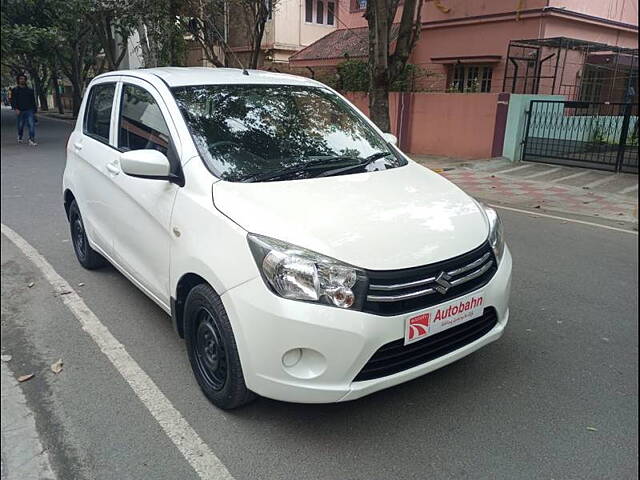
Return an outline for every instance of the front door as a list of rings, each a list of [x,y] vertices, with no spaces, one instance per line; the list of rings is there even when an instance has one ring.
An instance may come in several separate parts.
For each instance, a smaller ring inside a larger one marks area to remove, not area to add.
[[[166,180],[131,177],[121,172],[114,177],[114,182],[120,191],[114,208],[118,218],[114,241],[114,249],[116,260],[148,293],[168,309],[170,296],[169,278],[171,233],[170,228],[172,208],[179,186]],[[177,136],[165,105],[155,88],[141,80],[131,78],[122,83],[118,101],[117,146],[121,152],[140,149],[156,149],[169,157],[171,162],[179,162],[175,147]]]
[[[113,182],[115,166],[120,154],[113,145],[113,120],[112,115],[117,79],[111,78],[105,81],[94,84],[88,94],[89,96],[83,114],[83,132],[77,131],[72,134],[69,147],[69,160],[75,163],[74,168],[75,176],[79,181],[74,182],[74,189],[87,234],[95,248],[108,256],[112,256],[113,239],[111,202],[116,193]]]

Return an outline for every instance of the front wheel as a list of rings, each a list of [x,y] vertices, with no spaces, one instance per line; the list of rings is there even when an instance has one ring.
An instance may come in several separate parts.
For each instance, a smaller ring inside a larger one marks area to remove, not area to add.
[[[69,208],[69,218],[71,238],[76,256],[80,264],[85,268],[91,270],[105,266],[108,262],[99,253],[92,248],[89,244],[84,225],[77,203],[74,199]]]
[[[246,386],[231,325],[220,298],[209,285],[201,284],[191,290],[186,299],[184,315],[184,328],[187,351],[193,372],[200,387],[209,400],[218,407],[224,409],[234,409],[251,401],[256,397]]]

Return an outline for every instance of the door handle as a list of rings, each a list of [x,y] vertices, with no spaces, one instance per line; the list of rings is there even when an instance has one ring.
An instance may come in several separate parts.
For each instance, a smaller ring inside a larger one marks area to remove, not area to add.
[[[74,145],[75,150],[78,151],[82,149],[83,148],[83,144],[80,142],[75,142]]]
[[[120,172],[120,168],[116,165],[112,163],[110,163],[106,165],[106,167],[109,172],[114,175],[118,175]]]

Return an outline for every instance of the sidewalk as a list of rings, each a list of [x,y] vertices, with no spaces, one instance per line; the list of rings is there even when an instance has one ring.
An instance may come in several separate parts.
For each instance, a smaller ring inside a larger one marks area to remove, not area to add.
[[[38,114],[44,117],[53,119],[69,121],[70,122],[75,122],[76,119],[73,116],[70,112],[65,112],[67,113],[61,114],[56,111],[48,110],[50,111],[39,111]]]
[[[5,480],[55,480],[47,453],[43,448],[37,433],[33,414],[27,405],[25,397],[12,373],[7,366],[4,355],[1,364],[1,388],[2,392],[1,409],[1,464],[0,479]]]
[[[46,111],[40,110],[36,113],[36,117],[46,118],[58,120],[62,120],[70,122],[75,122],[76,120],[70,112],[65,112],[64,114],[60,114],[57,110],[48,110]],[[10,107],[3,105],[0,107],[4,110],[10,110]]]
[[[441,174],[475,197],[493,203],[535,211],[545,211],[555,213],[567,213],[573,215],[602,218],[622,224],[637,224],[638,186],[638,176],[633,174],[618,174],[594,170],[526,162],[514,163],[506,159],[500,158],[468,161],[443,157],[423,156],[416,155],[411,158],[419,163]]]

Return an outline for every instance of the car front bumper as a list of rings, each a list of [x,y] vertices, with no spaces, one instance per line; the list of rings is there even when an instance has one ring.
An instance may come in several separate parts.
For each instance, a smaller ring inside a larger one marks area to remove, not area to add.
[[[224,293],[222,299],[233,328],[247,387],[260,395],[274,399],[302,403],[328,403],[352,400],[415,378],[451,363],[500,338],[509,319],[508,301],[510,292],[512,261],[510,252],[507,248],[495,276],[484,288],[485,306],[495,308],[498,320],[495,326],[484,336],[458,349],[415,367],[387,376],[371,380],[354,382],[354,378],[375,352],[383,345],[403,337],[406,319],[420,314],[422,310],[395,316],[381,316],[280,298],[268,290],[260,276]]]

